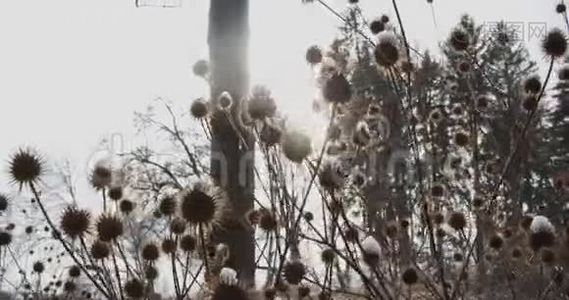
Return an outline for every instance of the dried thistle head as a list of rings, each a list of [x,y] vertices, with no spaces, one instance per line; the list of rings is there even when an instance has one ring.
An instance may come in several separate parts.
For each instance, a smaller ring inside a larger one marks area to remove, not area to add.
[[[159,210],[161,214],[166,216],[170,216],[174,214],[176,210],[177,204],[176,200],[172,197],[168,196],[165,196],[161,201],[159,205]]]
[[[461,230],[465,228],[467,224],[467,221],[465,215],[461,212],[452,212],[449,217],[449,218],[447,222],[450,227],[456,230]]]
[[[201,119],[206,117],[208,115],[209,107],[208,109],[208,104],[204,99],[200,98],[198,98],[193,101],[190,107],[190,112],[193,117],[197,119]]]
[[[460,28],[456,28],[451,32],[449,40],[451,46],[454,50],[459,52],[467,50],[470,44],[470,37],[468,33],[462,29]]]
[[[288,131],[283,134],[281,141],[281,145],[283,153],[287,158],[293,162],[297,163],[301,163],[305,158],[309,156],[312,151],[312,146],[310,137],[305,134],[298,131]]]
[[[44,172],[44,163],[42,158],[31,149],[24,149],[22,148],[12,155],[9,164],[9,174],[13,183],[20,185],[20,189],[24,185],[29,184],[33,184],[39,181],[40,177]]]
[[[172,254],[176,252],[177,248],[177,244],[175,240],[170,238],[168,238],[163,240],[161,245],[162,249],[163,252],[167,254]]]
[[[97,162],[91,172],[90,179],[91,185],[97,190],[99,190],[110,186],[112,181],[112,172],[109,161],[102,160]]]
[[[567,38],[564,32],[558,28],[554,28],[545,37],[542,42],[542,49],[544,53],[552,58],[558,58],[563,56],[567,50]]]
[[[109,245],[105,242],[98,240],[92,244],[90,251],[91,256],[95,259],[98,260],[107,258],[110,254],[110,249]]]
[[[309,47],[306,52],[306,60],[309,64],[313,65],[318,64],[321,62],[323,57],[321,49],[317,46],[315,45],[310,47]]]
[[[336,73],[331,76],[326,82],[323,88],[322,92],[324,97],[328,102],[333,103],[344,103],[348,102],[351,98],[352,94],[352,90],[351,85],[344,75],[340,73]]]
[[[137,279],[132,279],[128,281],[127,281],[124,286],[124,291],[127,296],[134,299],[139,299],[144,297],[145,291],[144,283]]]
[[[180,240],[180,247],[183,251],[187,252],[191,252],[195,250],[197,245],[197,241],[196,238],[190,235],[184,235]]]
[[[173,219],[170,224],[170,229],[173,234],[180,235],[184,233],[186,229],[187,222],[184,219],[177,217]]]
[[[297,261],[292,261],[285,264],[284,269],[283,267],[284,276],[288,283],[295,285],[297,285],[301,282],[304,277],[306,273],[306,269],[303,263],[299,261],[295,260]]]
[[[220,223],[223,217],[226,201],[227,201],[226,196],[222,189],[208,182],[201,182],[194,185],[193,189],[185,190],[180,193],[180,205],[182,216],[188,223],[195,225],[216,225]]]
[[[108,242],[115,240],[123,234],[123,225],[121,220],[117,217],[113,215],[108,214],[104,214],[99,217],[97,224],[97,228],[98,236],[101,241]]]
[[[158,246],[157,246],[153,243],[148,243],[142,248],[141,255],[144,260],[149,261],[156,261],[159,257],[160,254]]]
[[[121,201],[119,205],[119,208],[122,213],[126,215],[130,214],[134,209],[135,205],[133,202],[127,199],[125,199]]]
[[[400,57],[399,50],[399,43],[397,38],[394,33],[390,32],[381,32],[378,37],[378,42],[374,51],[374,54],[377,64],[383,67],[388,68],[394,66],[398,61]]]
[[[76,208],[76,207],[71,206],[66,208],[61,218],[60,225],[64,233],[73,239],[81,237],[88,233],[91,219],[90,213],[86,210]]]

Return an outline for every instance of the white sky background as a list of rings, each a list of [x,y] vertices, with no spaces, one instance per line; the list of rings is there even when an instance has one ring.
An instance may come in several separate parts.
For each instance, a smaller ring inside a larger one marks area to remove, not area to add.
[[[156,96],[171,100],[178,109],[187,108],[193,99],[208,95],[208,88],[201,79],[192,75],[191,67],[195,61],[208,55],[206,38],[209,0],[184,0],[181,9],[135,8],[133,0],[1,0],[0,8],[0,193],[8,190],[7,162],[10,154],[20,146],[33,146],[42,152],[48,160],[70,159],[81,177],[93,154],[97,153],[100,140],[113,134],[123,134],[126,149],[135,146],[128,142],[133,138],[133,112],[143,110]],[[311,109],[315,88],[311,70],[304,60],[306,48],[314,44],[326,47],[337,34],[340,21],[318,4],[302,5],[299,0],[251,0],[251,42],[250,46],[251,82],[266,84],[273,92],[281,112],[288,115],[293,124],[306,129],[323,125],[309,121],[315,116]],[[540,74],[544,76],[546,69],[537,38],[527,40],[529,22],[547,23],[548,28],[564,26],[560,16],[554,12],[556,0],[435,0],[435,10],[438,28],[434,26],[430,7],[425,0],[398,0],[409,41],[416,47],[437,52],[437,41],[444,39],[463,13],[468,12],[480,23],[497,21],[524,22],[526,39],[533,59],[540,62]],[[386,13],[396,22],[390,0],[360,0],[366,15],[371,18]],[[327,0],[330,5],[339,10],[345,7],[347,0]],[[79,189],[86,193],[85,181],[79,181]],[[93,196],[84,193],[86,200]]]
[[[0,157],[4,162],[18,146],[33,145],[50,159],[68,158],[81,170],[102,138],[114,133],[123,133],[127,148],[133,129],[133,112],[141,110],[155,98],[160,96],[172,101],[179,108],[185,108],[194,97],[207,96],[207,86],[190,72],[193,62],[200,58],[207,58],[206,32],[209,0],[184,0],[181,9],[135,8],[133,0],[2,0],[0,5]],[[307,47],[313,44],[327,46],[336,35],[340,21],[318,4],[302,5],[299,0],[251,0],[251,83],[263,83],[270,87],[277,99],[280,110],[301,127],[310,127],[311,105],[315,91],[310,69],[303,59]],[[560,16],[554,13],[555,0],[436,0],[435,7],[438,29],[434,26],[429,5],[423,0],[398,0],[409,39],[415,46],[437,50],[436,40],[442,40],[464,12],[469,12],[478,22],[506,20],[512,22],[548,22],[548,27],[563,26]],[[386,12],[395,21],[391,1],[360,0],[365,12],[370,18]],[[534,59],[542,61],[537,38],[528,41]],[[328,0],[331,6],[340,9],[345,7],[347,0]],[[6,182],[6,173],[1,172],[0,181]],[[542,63],[541,73],[546,72]]]

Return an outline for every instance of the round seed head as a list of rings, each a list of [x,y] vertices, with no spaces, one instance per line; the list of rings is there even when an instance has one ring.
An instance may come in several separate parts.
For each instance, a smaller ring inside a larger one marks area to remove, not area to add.
[[[208,75],[209,71],[209,65],[208,61],[201,59],[203,60],[199,60],[194,64],[193,69],[194,76],[195,75],[199,77],[205,77]]]
[[[41,158],[30,149],[19,149],[16,153],[12,155],[9,165],[9,173],[12,181],[20,185],[20,187],[25,184],[32,184],[38,181],[44,170],[43,166],[43,162]]]
[[[331,103],[343,103],[348,102],[351,98],[352,94],[351,85],[342,73],[337,73],[327,80],[324,86],[323,91],[323,95],[326,100]]]
[[[523,83],[523,88],[526,93],[531,94],[538,94],[541,90],[542,85],[539,76],[535,75],[527,78],[526,79]]]
[[[159,257],[159,250],[157,246],[155,244],[151,243],[144,246],[141,253],[142,258],[147,261],[156,261]]]
[[[317,46],[314,45],[309,48],[308,49],[306,53],[306,59],[308,63],[312,65],[317,64],[321,62],[323,57],[321,49]]]
[[[128,215],[129,214],[134,210],[135,205],[132,201],[125,199],[120,202],[120,207],[119,207],[121,212]]]
[[[129,297],[136,299],[138,299],[144,297],[144,285],[140,280],[136,279],[131,279],[125,283],[124,288],[125,294]]]
[[[449,41],[452,48],[456,51],[463,51],[467,50],[470,44],[470,39],[469,34],[464,31],[464,30],[457,28],[452,31],[450,37]]]
[[[393,33],[389,32],[383,32],[379,35],[378,40],[379,40],[374,51],[374,55],[377,63],[381,66],[387,68],[395,65],[399,59],[400,55],[399,52],[398,41],[396,37]]]
[[[62,216],[60,225],[64,233],[73,239],[82,237],[84,235],[88,232],[90,224],[90,215],[89,211],[77,209],[76,207],[68,207],[64,212]]]
[[[99,219],[97,223],[97,230],[100,241],[108,242],[116,239],[123,234],[123,225],[120,219],[112,215],[104,214]]]
[[[549,32],[542,42],[542,48],[545,54],[554,58],[558,58],[563,56],[567,50],[567,39],[565,33],[559,29],[555,28]]]
[[[207,116],[208,112],[208,106],[207,102],[203,99],[201,98],[197,98],[199,99],[194,100],[190,108],[190,112],[193,117],[199,119],[201,119]]]
[[[109,189],[108,194],[109,198],[116,201],[122,199],[123,195],[123,188],[120,186],[114,186]]]
[[[293,162],[297,163],[301,163],[312,151],[311,139],[306,135],[298,131],[289,131],[284,134],[282,138],[281,143],[283,153],[287,158]]]
[[[162,199],[159,206],[159,210],[162,215],[169,216],[174,214],[176,210],[177,204],[176,200],[172,197],[167,196]]]
[[[171,254],[176,252],[177,246],[177,244],[175,240],[169,238],[162,241],[162,251],[167,254]]]
[[[294,262],[289,262],[285,264],[283,271],[284,271],[284,277],[288,283],[295,285],[299,284],[302,280],[303,279],[306,272],[304,264],[298,261],[292,261]]]
[[[173,219],[170,224],[170,228],[171,232],[177,235],[179,235],[183,234],[186,228],[187,223],[186,222],[184,219],[178,217],[174,219]]]
[[[465,228],[466,226],[466,218],[464,214],[460,212],[455,212],[451,213],[449,218],[447,222],[450,227],[456,230],[461,230]]]
[[[94,259],[98,260],[103,259],[108,257],[110,253],[110,248],[107,243],[100,241],[95,241],[91,247],[91,254]]]
[[[197,241],[193,236],[189,235],[184,235],[180,240],[180,247],[183,251],[187,252],[191,252],[195,250],[197,245]]]
[[[68,272],[68,273],[70,277],[75,278],[79,277],[81,273],[81,268],[76,265],[75,265],[71,267],[70,268]]]

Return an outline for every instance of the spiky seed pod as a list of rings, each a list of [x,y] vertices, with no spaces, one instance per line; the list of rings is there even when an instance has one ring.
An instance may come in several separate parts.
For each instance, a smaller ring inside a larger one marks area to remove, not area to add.
[[[477,97],[476,104],[477,102],[477,108],[483,110],[487,109],[489,105],[489,100],[487,96],[482,95],[482,96]]]
[[[462,262],[464,257],[463,256],[461,253],[457,252],[456,251],[453,255],[453,257],[454,261],[458,262]]]
[[[123,195],[123,188],[120,186],[114,186],[110,188],[109,187],[108,194],[109,198],[113,200],[118,201],[122,199]]]
[[[41,262],[35,262],[33,265],[33,270],[35,273],[42,274],[45,269],[45,265]]]
[[[174,214],[176,210],[177,204],[176,200],[172,197],[168,196],[162,199],[159,205],[159,210],[161,214],[166,216],[170,216]]]
[[[326,249],[321,252],[321,257],[322,261],[326,264],[329,265],[333,263],[336,257],[336,254],[333,249],[329,248]]]
[[[309,64],[313,65],[318,64],[321,62],[323,57],[321,49],[317,46],[315,45],[310,47],[309,47],[306,52],[306,60]]]
[[[162,249],[163,252],[167,254],[171,254],[175,253],[177,248],[177,244],[175,240],[169,238],[164,240],[163,240],[161,245]]]
[[[108,164],[104,161],[99,161],[95,166],[91,173],[90,178],[90,182],[93,187],[97,190],[99,190],[107,187],[111,185],[112,179],[112,172]]]
[[[385,29],[385,23],[380,20],[374,20],[370,23],[369,27],[372,34],[376,35],[384,31]]]
[[[436,108],[437,109],[433,109],[429,114],[429,119],[432,123],[436,124],[440,123],[443,119],[444,116],[440,109]]]
[[[131,201],[127,199],[121,200],[119,208],[121,212],[128,215],[129,214],[134,210],[135,204]]]
[[[75,283],[71,281],[66,281],[63,286],[63,290],[67,293],[71,293],[75,291],[76,287]]]
[[[496,250],[500,250],[503,246],[504,242],[502,237],[498,235],[494,235],[490,238],[489,243],[489,247]]]
[[[207,60],[205,60],[201,59],[201,60],[196,61],[192,68],[194,75],[198,76],[199,77],[206,77],[209,73],[209,64]]]
[[[462,74],[468,74],[471,72],[472,68],[472,66],[470,62],[466,61],[461,61],[457,66],[457,70]]]
[[[554,245],[556,240],[555,233],[555,229],[551,223],[546,217],[540,216],[535,216],[532,221],[530,227],[530,245],[533,250],[536,251],[540,250],[541,248],[550,247]]]
[[[281,140],[281,145],[284,156],[293,162],[297,163],[301,163],[305,158],[309,156],[312,151],[311,139],[305,134],[298,131],[286,131]]]
[[[301,299],[303,299],[309,297],[310,297],[310,293],[311,291],[309,287],[303,285],[298,288],[298,294]]]
[[[379,257],[381,249],[379,244],[375,238],[371,236],[368,236],[361,244],[363,253],[363,257],[364,261],[365,262],[370,266],[374,266],[378,264],[379,260]]]
[[[124,288],[125,294],[129,297],[136,299],[138,299],[144,297],[144,285],[140,280],[136,279],[131,279],[125,283]]]
[[[230,93],[226,91],[223,91],[219,96],[217,100],[217,104],[220,109],[224,109],[226,110],[230,109],[233,103],[233,99]]]
[[[13,154],[9,163],[9,174],[13,182],[19,184],[20,188],[26,184],[32,184],[38,181],[44,170],[43,162],[41,158],[30,149],[20,149],[14,154]]]
[[[170,229],[173,234],[180,235],[184,233],[187,225],[186,221],[184,219],[177,217],[171,221],[170,225]]]
[[[541,91],[542,85],[539,76],[535,75],[534,75],[525,79],[523,83],[523,89],[526,93],[531,94],[537,94]]]
[[[197,245],[197,239],[190,235],[184,235],[180,240],[180,247],[183,251],[187,252],[191,252],[195,250]]]
[[[109,256],[110,252],[110,248],[108,244],[104,242],[100,241],[96,241],[92,244],[91,249],[91,254],[93,258],[97,260],[106,258]]]
[[[70,268],[68,271],[69,276],[73,278],[76,278],[80,276],[81,272],[81,270],[79,266],[75,265],[71,267]]]
[[[542,41],[542,48],[545,54],[554,58],[558,58],[563,56],[567,50],[567,38],[564,32],[557,28],[553,28]]]
[[[451,213],[447,222],[450,227],[456,230],[461,230],[465,228],[466,226],[466,219],[465,215],[461,212],[454,212],[452,213]]]
[[[159,274],[157,269],[153,266],[147,266],[145,270],[145,278],[151,281],[155,280],[158,276]]]
[[[69,206],[64,212],[60,221],[60,225],[64,233],[73,239],[81,237],[88,232],[90,224],[90,220],[91,216],[89,212],[85,210],[79,209]]]
[[[271,95],[271,92],[266,87],[262,86],[255,86],[252,90],[252,94],[250,98],[247,103],[247,108],[249,115],[252,119],[259,120],[263,120],[266,118],[270,118],[274,116],[276,112],[277,107],[274,99]]]
[[[468,33],[463,30],[459,28],[455,28],[451,33],[449,40],[451,47],[456,51],[463,51],[467,50],[470,44],[470,37]]]
[[[470,139],[469,135],[465,132],[461,131],[462,132],[457,132],[454,137],[454,141],[456,144],[457,145],[461,147],[464,147],[468,145],[470,141]]]
[[[560,3],[556,5],[556,12],[560,14],[565,13],[566,11],[566,5],[564,3]]]
[[[261,215],[259,223],[259,227],[265,231],[268,232],[276,230],[278,223],[276,218],[274,214],[268,210],[266,209],[265,209],[261,211]]]
[[[351,98],[352,94],[352,90],[351,85],[342,73],[336,73],[331,76],[326,82],[323,88],[323,95],[326,100],[331,103],[344,103],[348,102]]]
[[[374,55],[377,63],[381,66],[387,68],[394,66],[400,58],[398,41],[396,37],[393,33],[389,32],[381,32],[378,38],[378,43],[374,51]]]
[[[190,112],[193,117],[197,119],[201,119],[207,116],[208,112],[208,106],[207,102],[203,99],[202,98],[198,98],[193,101],[190,107]]]
[[[482,207],[484,203],[484,199],[481,197],[474,197],[474,199],[472,201],[472,206],[477,209]]]
[[[97,230],[100,241],[108,242],[114,240],[123,234],[123,224],[119,218],[112,215],[104,214],[99,219],[97,223]]]
[[[438,212],[433,215],[433,223],[437,225],[439,225],[443,223],[444,221],[444,215],[440,212]]]
[[[555,252],[550,249],[549,249],[546,248],[541,250],[541,261],[544,263],[549,265],[554,263],[556,259],[556,255]]]
[[[5,211],[8,207],[8,202],[9,204],[8,197],[2,194],[0,194],[0,211]]]
[[[181,202],[181,207],[182,215],[186,221],[192,224],[207,224],[213,221],[215,217],[216,211],[216,206],[215,199],[203,191],[199,189],[192,189],[191,191],[187,191],[183,194]]]
[[[288,283],[292,284],[293,285],[297,285],[301,282],[305,275],[306,271],[304,264],[303,264],[299,261],[293,261],[285,264],[283,271],[284,271],[284,277]]]
[[[537,108],[538,102],[538,100],[535,95],[527,95],[524,99],[522,105],[523,109],[529,112],[533,111]]]
[[[431,188],[431,195],[438,198],[443,197],[445,192],[445,189],[443,185],[439,183],[435,183]]]
[[[401,277],[402,281],[407,285],[412,285],[418,282],[418,275],[416,270],[413,268],[408,268],[402,273]]]
[[[214,291],[212,295],[211,300],[249,300],[250,298],[245,290],[238,285],[218,284]]]
[[[141,254],[142,258],[147,261],[156,261],[159,257],[160,253],[158,247],[154,244],[153,243],[149,243],[143,247]]]
[[[282,132],[281,129],[273,125],[267,124],[266,123],[260,133],[260,139],[262,143],[269,147],[276,145],[280,141],[282,136]]]
[[[568,81],[569,79],[569,64],[565,64],[559,69],[558,74],[558,76],[559,80],[564,81]]]
[[[320,170],[318,174],[319,176],[319,182],[322,187],[326,189],[331,191],[342,187],[345,182],[346,177],[344,173],[339,169],[338,165],[335,160],[326,160],[322,165]]]

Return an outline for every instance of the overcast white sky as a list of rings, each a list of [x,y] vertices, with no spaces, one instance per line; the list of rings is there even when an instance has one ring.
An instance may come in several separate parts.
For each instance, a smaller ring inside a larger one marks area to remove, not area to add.
[[[180,108],[196,97],[207,95],[207,86],[191,74],[191,66],[196,59],[207,58],[206,40],[208,0],[182,0],[182,7],[173,9],[153,8],[135,8],[133,0],[1,0],[0,6],[0,160],[4,166],[9,155],[19,146],[30,145],[42,151],[50,159],[69,158],[79,169],[84,168],[101,138],[120,132],[126,137],[126,147],[133,130],[133,112],[142,109],[158,96],[171,100]],[[302,5],[300,0],[251,0],[251,67],[252,83],[264,83],[272,89],[281,110],[301,126],[308,127],[314,88],[310,69],[304,61],[305,49],[312,44],[327,46],[337,33],[338,20],[318,4]],[[423,0],[398,0],[409,38],[418,48],[436,50],[436,41],[444,37],[463,13],[468,12],[479,22],[494,22],[503,19],[510,22],[524,22],[526,33],[530,22],[547,23],[549,28],[564,25],[554,10],[556,0],[434,0],[438,28],[434,26],[429,5]],[[360,0],[366,14],[371,17],[386,13],[395,19],[390,0]],[[534,59],[542,61],[538,38],[527,41]],[[347,0],[327,0],[336,9],[344,8]],[[0,174],[0,189],[4,186],[7,177],[4,171]]]

